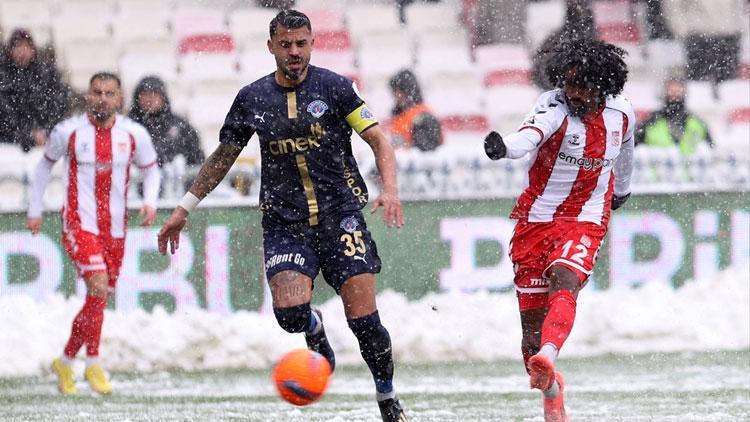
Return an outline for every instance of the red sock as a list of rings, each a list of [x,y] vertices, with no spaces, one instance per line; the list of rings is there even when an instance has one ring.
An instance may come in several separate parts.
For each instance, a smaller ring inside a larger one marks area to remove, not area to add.
[[[566,290],[559,290],[553,294],[549,301],[549,311],[543,323],[542,327],[541,344],[551,343],[556,346],[559,351],[572,330],[576,311],[576,299],[570,291]]]
[[[74,320],[72,326],[71,335],[64,351],[65,357],[74,358],[84,343],[87,345],[87,356],[97,356],[105,307],[108,301],[104,298],[88,295],[87,296],[83,307]]]

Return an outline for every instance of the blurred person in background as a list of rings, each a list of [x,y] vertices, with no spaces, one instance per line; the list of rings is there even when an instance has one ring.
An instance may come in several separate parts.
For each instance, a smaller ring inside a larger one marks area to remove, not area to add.
[[[184,119],[172,113],[169,97],[164,82],[156,76],[146,76],[138,83],[134,91],[132,103],[128,116],[145,127],[151,136],[158,158],[158,163],[160,167],[173,161],[177,155],[183,155],[188,166],[197,166],[202,164],[205,158],[197,131]]]
[[[0,59],[0,142],[18,144],[25,152],[36,146],[43,146],[50,130],[69,110],[68,89],[61,79],[60,75],[52,63],[40,59],[37,49],[29,32],[23,29],[16,29],[12,33]]]
[[[406,148],[415,147],[423,151],[430,151],[436,149],[443,142],[440,122],[424,101],[420,87],[415,74],[409,70],[402,70],[392,77],[389,82],[395,105],[392,111],[391,133],[392,137],[392,142],[395,147],[402,147]]]
[[[400,227],[405,223],[398,193],[395,154],[390,143],[352,81],[329,70],[309,64],[315,42],[309,17],[297,10],[283,10],[270,21],[267,47],[278,66],[274,72],[255,81],[240,90],[228,112],[219,136],[219,146],[207,159],[190,189],[164,224],[158,235],[158,247],[161,254],[174,253],[190,213],[224,178],[253,135],[258,134],[261,154],[260,209],[262,213],[263,239],[266,278],[271,291],[273,308],[278,325],[287,332],[304,334],[308,348],[324,356],[334,370],[335,355],[326,335],[320,310],[311,307],[314,280],[321,271],[324,279],[341,297],[347,324],[359,343],[361,355],[373,377],[376,399],[383,422],[404,422],[406,418],[393,384],[394,364],[390,334],[381,321],[376,300],[376,275],[382,269],[377,247],[361,211],[369,201],[367,189],[352,153],[351,138],[354,131],[372,148],[382,184],[381,193],[372,201],[371,214],[382,207],[385,224],[389,227]]]
[[[687,60],[687,80],[706,80],[717,83],[734,78],[737,70],[741,32],[748,26],[747,15],[743,12],[748,0],[662,0],[662,6],[672,33],[684,41]]]
[[[560,44],[548,57],[546,73],[555,89],[542,94],[519,130],[505,137],[493,131],[485,139],[484,150],[492,161],[504,158],[517,159],[530,155],[526,185],[509,217],[517,221],[510,244],[510,257],[514,265],[514,280],[519,305],[522,334],[521,351],[531,387],[542,391],[545,422],[568,422],[564,402],[564,381],[562,375],[555,371],[555,362],[562,347],[572,330],[576,314],[578,294],[586,284],[593,271],[599,248],[606,235],[611,211],[620,208],[630,196],[630,184],[633,166],[633,135],[635,120],[633,107],[621,94],[628,72],[621,48],[597,40],[581,39]]]
[[[514,0],[478,0],[471,2],[467,1],[463,2],[463,13],[472,32],[472,45],[481,45],[499,43],[523,43],[526,38],[525,28],[526,16],[526,2]]]
[[[597,39],[598,37],[592,11],[589,0],[565,0],[566,8],[565,19],[561,28],[551,33],[542,43],[536,53],[532,57],[531,79],[534,84],[541,89],[546,91],[556,88],[550,83],[551,78],[545,72],[548,66],[546,62],[547,59],[561,43],[582,39]]]
[[[707,125],[698,117],[686,109],[686,91],[684,79],[676,77],[671,77],[665,81],[663,89],[664,102],[662,108],[654,113],[637,127],[635,134],[635,140],[636,146],[642,144],[663,147],[677,147],[684,155],[690,155],[696,152],[702,145],[713,146],[713,142]]]
[[[80,349],[86,346],[86,369],[84,375],[93,391],[102,394],[112,393],[112,387],[99,361],[99,346],[105,309],[109,297],[114,291],[123,259],[127,221],[127,195],[130,165],[136,164],[144,174],[144,197],[140,214],[143,218],[141,226],[153,225],[156,215],[156,203],[160,181],[156,153],[145,127],[116,112],[121,109],[123,100],[119,78],[112,73],[101,72],[92,76],[86,96],[87,112],[58,123],[51,132],[42,157],[34,173],[26,224],[31,233],[37,235],[42,227],[43,197],[53,165],[61,158],[65,159],[65,181],[67,190],[61,214],[63,224],[62,243],[80,277],[84,279],[87,291],[84,305],[73,321],[71,333],[61,357],[53,360],[52,369],[58,379],[58,388],[63,395],[72,395],[77,393],[72,365]]]

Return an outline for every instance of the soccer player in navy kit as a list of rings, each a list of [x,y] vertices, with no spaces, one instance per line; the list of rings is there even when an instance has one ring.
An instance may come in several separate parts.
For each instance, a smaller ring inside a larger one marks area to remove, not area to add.
[[[373,149],[382,182],[382,193],[373,201],[371,213],[383,206],[383,216],[388,227],[402,227],[404,219],[397,191],[395,155],[390,144],[351,81],[331,71],[308,65],[314,41],[308,16],[294,10],[283,10],[271,21],[268,47],[277,64],[276,71],[241,89],[228,114],[220,133],[220,145],[204,164],[191,188],[159,232],[159,249],[164,254],[169,244],[172,253],[178,246],[178,238],[189,213],[224,177],[252,135],[258,133],[262,160],[260,207],[262,212],[265,269],[273,298],[274,313],[280,326],[290,333],[304,332],[309,348],[324,355],[334,368],[335,358],[323,329],[321,314],[310,306],[313,282],[319,271],[342,298],[348,324],[358,340],[362,355],[373,375],[380,412],[384,421],[403,421],[407,420],[392,385],[393,363],[389,333],[380,322],[375,297],[375,274],[382,268],[377,250],[360,210],[368,203],[368,193],[352,153],[350,140],[353,128]]]

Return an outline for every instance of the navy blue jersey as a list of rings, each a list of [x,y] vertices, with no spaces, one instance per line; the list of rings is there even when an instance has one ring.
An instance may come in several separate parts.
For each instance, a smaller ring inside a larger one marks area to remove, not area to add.
[[[266,76],[241,89],[234,101],[220,132],[220,142],[237,146],[244,147],[254,133],[258,133],[261,153],[261,177],[260,204],[263,211],[281,222],[299,222],[307,219],[310,225],[318,224],[319,219],[333,212],[354,211],[363,208],[368,200],[366,186],[351,151],[352,128],[360,133],[378,123],[356,91],[351,80],[325,69],[309,65],[306,79],[300,84],[291,88],[282,87],[275,80],[274,73]]]

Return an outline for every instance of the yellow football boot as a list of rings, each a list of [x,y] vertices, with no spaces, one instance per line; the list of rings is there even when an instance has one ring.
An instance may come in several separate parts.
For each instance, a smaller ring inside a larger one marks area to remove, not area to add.
[[[58,388],[61,393],[65,395],[73,395],[77,393],[74,377],[73,368],[62,363],[60,358],[53,360],[51,367],[52,370],[56,375],[58,379]]]
[[[112,391],[112,387],[104,372],[100,364],[96,364],[86,368],[85,373],[85,378],[88,382],[92,390],[100,394],[110,394]]]

